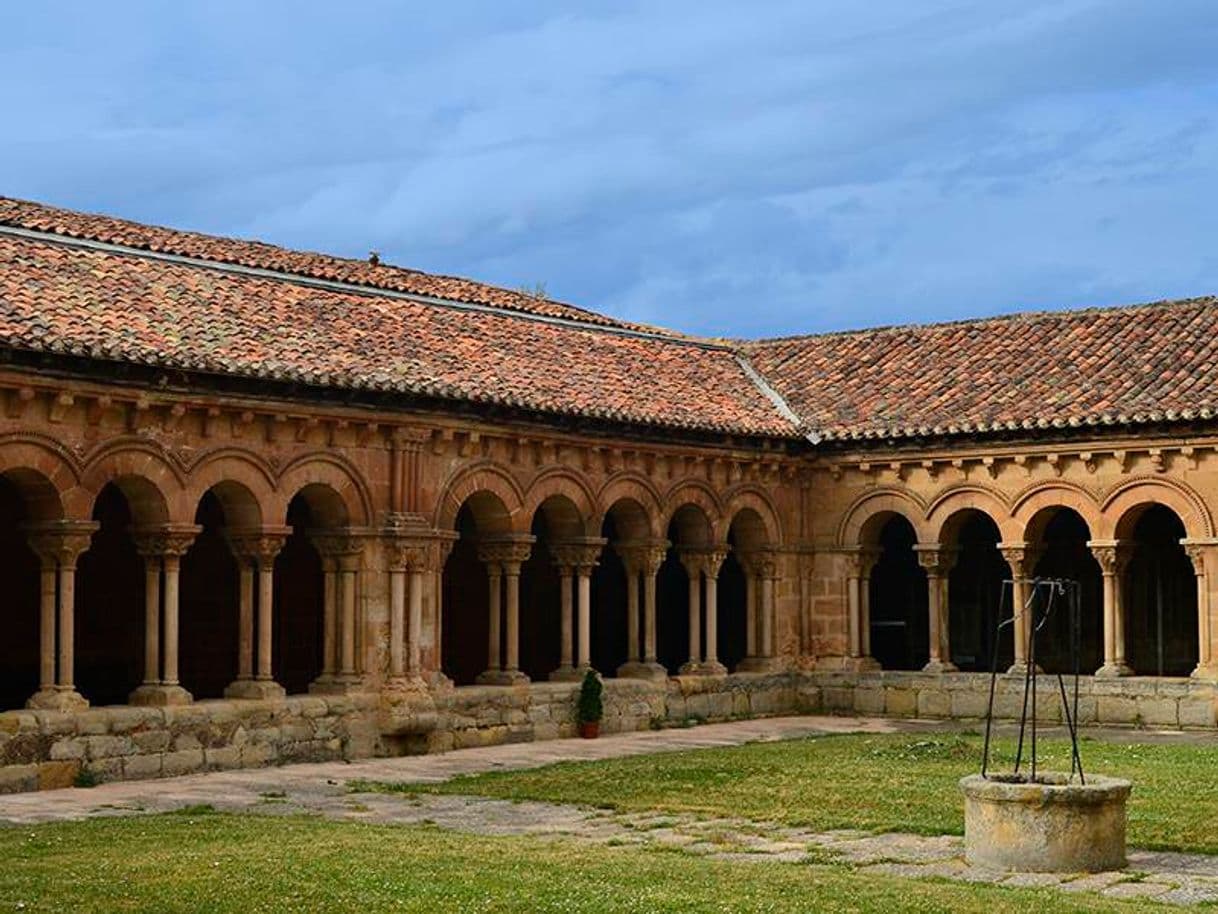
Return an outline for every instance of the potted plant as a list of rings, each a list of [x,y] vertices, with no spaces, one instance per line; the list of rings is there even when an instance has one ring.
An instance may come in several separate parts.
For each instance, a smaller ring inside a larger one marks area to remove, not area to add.
[[[596,738],[599,734],[600,722],[603,716],[603,685],[597,673],[590,669],[585,673],[580,690],[577,708],[577,715],[580,737],[587,739]]]

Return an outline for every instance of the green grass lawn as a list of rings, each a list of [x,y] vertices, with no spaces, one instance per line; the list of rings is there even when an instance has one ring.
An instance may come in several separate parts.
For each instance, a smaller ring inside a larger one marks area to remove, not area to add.
[[[848,828],[928,834],[963,833],[963,801],[956,784],[961,776],[978,770],[982,741],[978,735],[926,734],[824,736],[791,741],[669,753],[596,762],[556,764],[533,770],[464,776],[440,785],[402,786],[406,791],[432,791],[586,804],[627,811],[660,810],[714,816],[736,816],[822,829]],[[1120,744],[1087,740],[1081,745],[1085,770],[1130,778],[1135,783],[1129,809],[1129,844],[1136,847],[1218,853],[1218,746]],[[1069,770],[1069,744],[1059,741],[1041,741],[1042,756],[1050,767]],[[997,745],[1008,765],[1015,746],[1005,739]]]
[[[475,837],[423,827],[374,826],[300,817],[287,818],[198,812],[0,829],[0,911],[147,912],[378,912],[654,912],[908,911],[1003,912],[1145,911],[1162,907],[1053,892],[858,875],[846,867],[715,861],[681,852],[514,838]]]

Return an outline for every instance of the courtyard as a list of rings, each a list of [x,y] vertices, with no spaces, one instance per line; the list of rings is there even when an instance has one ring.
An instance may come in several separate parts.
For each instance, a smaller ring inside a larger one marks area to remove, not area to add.
[[[497,746],[427,756],[290,766],[0,797],[0,851],[9,863],[0,873],[0,910],[244,911],[314,910],[755,911],[850,910],[1144,910],[1218,902],[1218,841],[1212,828],[1218,802],[1209,780],[1218,750],[1206,736],[1149,731],[1091,730],[1082,747],[1089,770],[1132,777],[1136,785],[1129,812],[1130,867],[1123,873],[1076,877],[1006,875],[970,869],[963,864],[961,803],[955,782],[977,767],[981,736],[960,724],[805,716],[755,720],[579,740]],[[1065,759],[1066,743],[1050,738],[1043,754],[1048,763]],[[997,751],[1008,758],[1013,745],[1004,732]]]

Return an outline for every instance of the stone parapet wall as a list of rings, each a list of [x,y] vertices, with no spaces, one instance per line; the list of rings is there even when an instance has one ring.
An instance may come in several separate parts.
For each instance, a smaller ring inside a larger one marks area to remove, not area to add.
[[[335,697],[303,696],[271,701],[204,701],[190,706],[161,708],[117,706],[91,709],[73,713],[29,710],[0,713],[0,793],[66,787],[83,780],[102,781],[164,777],[205,771],[373,756],[381,752],[381,739],[373,712],[378,703],[375,694]]]
[[[477,686],[418,691],[397,696],[387,693],[293,697],[275,700],[206,701],[183,707],[153,708],[118,706],[68,712],[28,710],[0,713],[0,793],[64,787],[80,782],[163,777],[215,770],[448,750],[456,748],[574,737],[579,683],[540,683],[515,686]],[[681,677],[659,682],[623,679],[605,679],[603,733],[617,733],[772,715],[811,713],[939,719],[981,720],[985,714],[990,680],[987,674],[957,673],[811,671]],[[1080,678],[1079,715],[1082,724],[1173,729],[1218,729],[1218,683],[1166,678],[1102,679]],[[1023,677],[1006,675],[998,677],[994,707],[1000,719],[1017,720],[1022,704]],[[1042,676],[1038,684],[1038,717],[1049,724],[1062,721],[1056,677]]]
[[[986,716],[991,676],[979,673],[932,674],[916,672],[821,672],[806,674],[800,691],[805,697],[803,710],[876,716],[979,720]],[[1078,715],[1082,725],[1194,729],[1218,728],[1218,683],[1180,678],[1102,678],[1080,677]],[[1017,721],[1022,709],[1024,683],[1022,675],[999,675],[995,689],[994,708],[997,718]],[[1062,723],[1060,690],[1056,676],[1041,675],[1037,684],[1037,713],[1040,720],[1050,723]],[[1072,679],[1065,679],[1068,691],[1072,688]]]

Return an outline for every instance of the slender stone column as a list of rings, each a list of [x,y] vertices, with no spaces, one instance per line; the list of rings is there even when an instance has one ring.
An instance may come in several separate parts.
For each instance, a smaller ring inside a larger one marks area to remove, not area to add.
[[[746,658],[756,658],[758,654],[757,649],[757,632],[758,628],[757,611],[757,600],[758,594],[757,577],[751,566],[751,563],[743,562],[746,587],[745,595],[746,611]]]
[[[870,640],[870,574],[879,556],[875,550],[860,547],[849,550],[846,556],[847,590],[847,657],[846,666],[851,669],[866,670],[879,669],[879,664],[871,657]]]
[[[1197,666],[1191,675],[1195,679],[1211,681],[1218,680],[1218,664],[1215,660],[1214,640],[1216,632],[1212,614],[1215,608],[1211,592],[1212,577],[1205,557],[1217,554],[1218,540],[1183,539],[1181,543],[1193,566],[1196,578],[1197,594],[1198,640],[1199,649]]]
[[[919,561],[927,574],[929,625],[929,661],[923,669],[927,672],[953,672],[958,669],[950,660],[950,637],[948,617],[948,600],[947,577],[955,561],[955,551],[936,544],[920,544],[915,547]]]
[[[457,537],[455,533],[448,531],[432,534],[440,538],[433,543],[431,585],[434,596],[432,611],[434,615],[433,624],[434,637],[433,641],[434,669],[431,673],[431,680],[434,685],[442,687],[451,686],[451,680],[443,673],[443,574],[446,563]]]
[[[707,675],[726,675],[728,669],[718,660],[718,625],[717,606],[718,574],[727,555],[727,549],[710,549],[704,555],[703,571],[706,578],[705,611],[706,624],[705,651],[702,667],[702,672]]]
[[[573,601],[573,569],[569,563],[557,562],[560,584],[560,666],[550,674],[550,678],[557,681],[570,680],[574,675],[574,655],[573,640],[574,634]]]
[[[1030,597],[1028,573],[1034,566],[1040,551],[1039,549],[1022,543],[1000,543],[997,548],[1010,567],[1012,576],[1013,646],[1013,663],[1009,671],[1014,674],[1026,672],[1027,654],[1029,612],[1026,604]]]
[[[42,570],[41,618],[40,645],[42,652],[40,659],[41,688],[27,702],[29,708],[70,711],[79,710],[88,706],[87,700],[76,691],[74,683],[74,603],[76,563],[79,557],[89,546],[92,535],[100,525],[91,521],[57,521],[52,523],[28,527],[28,543],[40,559]]]
[[[478,683],[508,685],[528,682],[528,677],[519,670],[519,582],[521,565],[528,558],[534,537],[525,535],[485,541],[479,548],[479,556],[487,565],[489,588],[489,614],[488,669],[478,677]],[[501,631],[504,648],[500,662],[500,643]]]
[[[40,585],[40,681],[39,686],[40,692],[53,693],[55,684],[57,568],[54,556],[39,556],[41,564]]]
[[[488,671],[497,672],[501,671],[501,652],[502,636],[501,627],[502,611],[501,606],[502,584],[502,572],[500,564],[487,562],[487,575],[489,587],[488,600]]]
[[[868,550],[861,554],[860,581],[859,585],[860,599],[860,652],[859,665],[860,669],[879,669],[881,665],[872,657],[871,642],[871,614],[870,581],[872,572],[879,557],[878,551]]]
[[[341,621],[340,662],[339,674],[345,680],[349,681],[357,678],[356,653],[357,619],[356,591],[359,557],[355,554],[347,554],[339,558],[339,592],[340,596],[339,617]]]
[[[680,560],[687,573],[688,579],[688,661],[681,666],[679,671],[681,675],[695,675],[701,671],[702,574],[704,559],[700,553],[692,550],[683,550],[680,554]]]
[[[1123,591],[1123,573],[1128,557],[1128,551],[1119,540],[1105,541],[1092,541],[1087,544],[1100,567],[1103,575],[1103,592],[1104,664],[1094,674],[1098,677],[1120,677],[1134,674],[1125,659],[1124,612],[1122,603]]]
[[[332,680],[338,671],[338,611],[337,607],[338,597],[337,562],[336,557],[322,553],[323,579],[323,667],[321,679],[327,681]]]
[[[238,648],[238,682],[252,682],[254,665],[254,566],[247,560],[242,557],[239,561],[239,597],[238,615],[239,619]]]
[[[142,686],[152,686],[160,683],[160,631],[162,556],[158,553],[144,554],[141,549],[145,567],[145,628],[144,675]]]
[[[390,594],[390,662],[389,675],[392,680],[400,680],[405,676],[404,645],[406,622],[406,573],[404,568],[391,568],[389,572]]]
[[[657,662],[656,639],[656,577],[667,553],[668,542],[660,540],[619,542],[615,547],[622,559],[626,569],[628,588],[627,598],[629,651],[627,662],[618,668],[617,677],[646,679],[655,681],[667,679],[667,671]],[[643,592],[642,606],[639,601],[640,584]],[[630,623],[631,618],[635,619],[633,629]]]
[[[505,626],[505,659],[504,670],[508,675],[519,671],[519,583],[521,563],[508,561],[504,563],[506,615]]]
[[[273,584],[274,560],[292,531],[290,527],[264,527],[259,529],[231,531],[228,537],[230,546],[239,559],[250,567],[248,585],[243,571],[239,609],[239,618],[243,629],[239,636],[239,678],[225,689],[225,697],[238,698],[273,699],[283,698],[284,688],[274,681],[272,668]],[[250,665],[254,667],[253,678],[241,679],[248,631]],[[256,612],[254,605],[256,592]]]
[[[759,649],[763,658],[772,662],[776,654],[774,631],[775,613],[775,584],[777,579],[776,562],[771,556],[759,561],[761,602],[761,610],[759,614],[760,628],[760,640]]]

